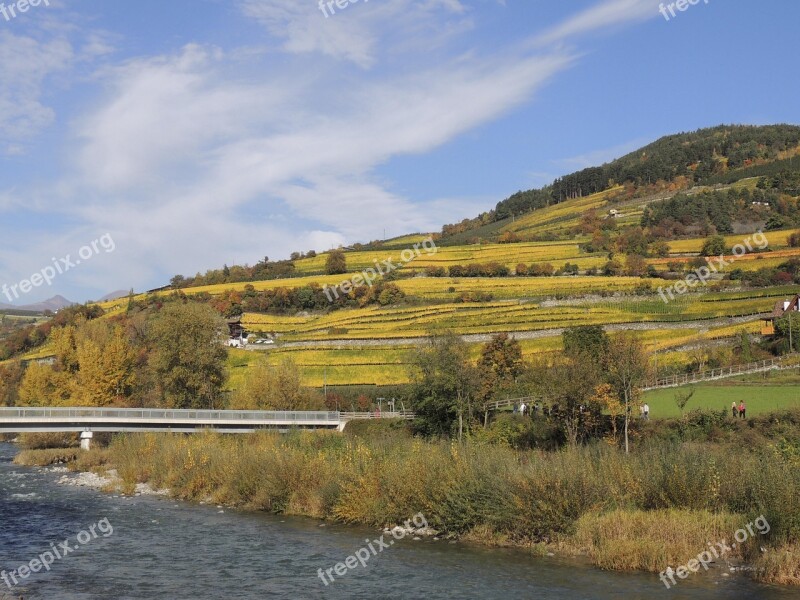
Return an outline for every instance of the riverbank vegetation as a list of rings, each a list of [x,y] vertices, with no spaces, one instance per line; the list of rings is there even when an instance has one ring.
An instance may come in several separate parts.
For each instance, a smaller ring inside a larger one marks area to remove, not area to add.
[[[586,555],[598,567],[610,569],[639,569],[657,572],[681,565],[705,549],[707,543],[733,539],[734,532],[763,515],[771,527],[768,534],[754,536],[725,555],[722,565],[749,562],[757,579],[786,584],[800,582],[794,545],[800,531],[800,412],[787,412],[724,428],[712,417],[699,415],[634,429],[635,452],[628,454],[604,442],[564,448],[558,452],[514,450],[510,444],[471,435],[461,443],[415,439],[404,423],[360,424],[346,435],[320,432],[297,432],[287,435],[263,433],[246,436],[144,434],[116,436],[107,448],[81,453],[80,468],[115,468],[129,492],[139,483],[169,489],[176,498],[381,527],[421,511],[439,532],[484,543]],[[19,455],[22,464],[48,459],[44,450]]]

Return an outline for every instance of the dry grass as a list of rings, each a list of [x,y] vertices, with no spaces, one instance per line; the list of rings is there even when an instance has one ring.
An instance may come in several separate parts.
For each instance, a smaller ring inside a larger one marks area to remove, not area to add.
[[[603,514],[586,514],[577,522],[575,537],[570,541],[587,554],[595,565],[608,570],[639,570],[659,572],[670,566],[684,565],[691,559],[708,548],[707,544],[725,540],[731,540],[734,532],[749,521],[739,514],[669,509],[652,511],[630,510],[618,510]],[[745,555],[740,545],[731,553],[730,558],[741,558]]]
[[[754,577],[758,581],[780,585],[800,586],[800,543],[794,542],[769,550],[758,557],[754,564]]]
[[[49,449],[25,450],[16,455],[13,463],[24,466],[36,466],[41,467],[59,464],[66,464],[74,462],[81,451],[77,449],[68,448],[66,449],[51,448]]]
[[[74,433],[65,432],[63,433],[20,433],[17,438],[20,447],[30,450],[44,449],[57,448],[55,449],[77,447],[79,444],[78,434]]]

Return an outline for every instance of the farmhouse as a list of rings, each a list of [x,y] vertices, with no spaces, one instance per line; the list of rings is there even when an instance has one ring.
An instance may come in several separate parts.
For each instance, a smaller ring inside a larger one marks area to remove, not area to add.
[[[800,311],[800,294],[796,294],[791,300],[781,300],[777,301],[771,314],[763,319],[761,331],[762,335],[775,335],[775,321],[790,312],[795,311],[795,312]]]
[[[22,359],[20,364],[27,365],[33,363],[37,364],[42,365],[52,366],[56,364],[56,355],[47,355],[31,359]]]
[[[231,347],[240,347],[246,345],[247,341],[248,333],[241,322],[241,316],[226,320],[229,330],[229,338],[226,344]]]

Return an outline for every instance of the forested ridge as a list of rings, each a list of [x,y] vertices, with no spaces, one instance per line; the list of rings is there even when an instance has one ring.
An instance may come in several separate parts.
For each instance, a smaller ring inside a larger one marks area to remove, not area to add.
[[[696,184],[717,183],[721,178],[734,182],[738,171],[744,177],[748,169],[793,157],[800,146],[800,127],[792,125],[774,125],[766,126],[724,125],[690,132],[666,136],[642,148],[601,166],[587,168],[561,177],[543,188],[517,192],[499,202],[494,209],[473,219],[467,219],[457,224],[445,225],[442,230],[443,236],[461,233],[571,199],[607,190],[616,186],[625,186],[628,197],[667,188],[668,183],[677,183],[679,188],[689,188]]]

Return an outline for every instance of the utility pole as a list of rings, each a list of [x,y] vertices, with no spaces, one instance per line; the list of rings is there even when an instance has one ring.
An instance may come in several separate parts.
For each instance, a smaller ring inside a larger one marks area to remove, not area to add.
[[[658,382],[658,353],[656,349],[654,352],[655,368],[654,378],[654,382],[657,386]]]

